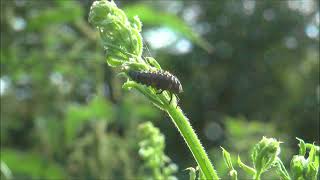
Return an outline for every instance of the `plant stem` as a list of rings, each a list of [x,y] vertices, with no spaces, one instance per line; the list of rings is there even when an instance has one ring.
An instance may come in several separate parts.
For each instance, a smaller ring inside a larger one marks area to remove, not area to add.
[[[255,174],[253,179],[258,180],[260,180],[261,172],[260,170],[259,172],[255,172],[257,173]]]
[[[205,151],[192,127],[187,118],[183,113],[180,108],[175,106],[175,105],[170,104],[166,109],[171,118],[183,137],[193,155],[204,175],[206,179],[219,179],[219,178]]]

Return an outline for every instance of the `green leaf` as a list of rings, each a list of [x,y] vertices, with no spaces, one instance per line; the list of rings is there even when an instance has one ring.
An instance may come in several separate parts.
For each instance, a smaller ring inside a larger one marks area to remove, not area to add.
[[[221,147],[224,160],[225,163],[229,169],[229,176],[234,180],[238,179],[237,178],[237,172],[238,171],[234,170],[231,159],[230,153],[227,151],[222,147]]]
[[[275,163],[277,170],[277,171],[280,176],[283,180],[291,180],[290,176],[285,167],[280,158],[277,157],[276,164]]]
[[[296,138],[299,142],[299,146],[298,144],[299,148],[299,155],[304,156],[306,152],[306,147],[305,143],[302,139]]]
[[[172,29],[172,30],[177,32],[199,46],[204,49],[208,52],[212,52],[213,50],[213,46],[198,34],[191,29],[184,21],[175,15],[167,13],[159,12],[154,9],[151,7],[144,4],[134,4],[136,5],[129,6],[124,8],[124,10],[131,21],[137,15],[138,15],[140,19],[144,24],[157,25],[165,26]]]
[[[237,161],[240,168],[241,168],[247,173],[251,175],[254,175],[256,172],[256,170],[248,166],[241,161],[240,156],[238,156],[238,160]]]

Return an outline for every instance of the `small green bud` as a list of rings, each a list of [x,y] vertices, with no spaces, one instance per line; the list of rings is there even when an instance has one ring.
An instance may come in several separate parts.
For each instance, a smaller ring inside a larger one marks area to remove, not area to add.
[[[316,180],[319,169],[319,146],[313,145],[315,144],[306,143],[302,140],[298,138],[296,139],[299,140],[299,155],[294,155],[290,163],[293,179],[305,179]],[[308,149],[309,151],[310,152],[306,153]],[[307,155],[308,153],[308,157],[304,157]]]
[[[104,1],[95,1],[92,5],[90,9],[89,20],[90,23],[96,26],[98,26],[102,24],[102,22],[106,20],[108,15],[116,5],[115,6],[114,2]]]
[[[277,161],[275,161],[278,156],[280,152],[280,142],[273,138],[269,138],[263,137],[261,141],[257,144],[255,146],[253,150],[252,157],[253,163],[256,170],[260,174],[272,167],[272,165]]]
[[[307,161],[304,157],[299,155],[295,155],[292,160],[290,164],[292,174],[294,179],[298,179],[299,177],[303,177],[304,169],[308,167],[307,166],[308,162]]]
[[[166,167],[163,169],[164,174],[169,175],[174,173],[177,172],[178,168],[178,166],[176,164],[172,163],[170,164]]]
[[[151,147],[147,148],[143,148],[139,150],[139,155],[144,158],[148,158],[148,157],[152,156],[153,152],[154,154],[154,149]]]
[[[222,152],[225,163],[230,171],[229,172],[229,176],[234,180],[238,179],[237,178],[237,172],[233,167],[231,159],[230,153],[223,148],[221,147],[222,148]]]
[[[233,169],[231,158],[230,153],[223,148],[221,147],[224,160],[225,163],[229,169]]]

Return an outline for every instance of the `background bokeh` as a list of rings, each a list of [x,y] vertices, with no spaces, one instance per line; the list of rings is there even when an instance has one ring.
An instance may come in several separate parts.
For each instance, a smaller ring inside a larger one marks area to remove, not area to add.
[[[226,177],[227,173],[221,154],[220,146],[224,147],[235,157],[239,154],[245,162],[250,163],[249,151],[251,147],[264,136],[277,138],[282,141],[282,155],[287,165],[292,156],[297,150],[297,136],[307,141],[319,143],[319,108],[320,96],[319,73],[319,5],[317,0],[259,1],[248,0],[238,1],[171,1],[167,0],[119,1],[115,3],[131,17],[138,15],[143,23],[142,33],[145,45],[144,56],[154,56],[163,68],[178,76],[184,88],[184,93],[180,95],[180,104],[200,138],[221,177]],[[117,76],[117,71],[107,66],[101,41],[96,31],[87,21],[89,9],[93,1],[89,0],[1,0],[1,62],[0,85],[1,111],[1,163],[5,163],[15,177],[48,178],[80,177],[88,179],[104,178],[117,179],[134,179],[142,162],[138,155],[137,127],[141,122],[152,121],[166,137],[166,153],[180,167],[176,177],[183,179],[188,177],[188,173],[183,169],[196,165],[191,154],[168,116],[155,107],[136,91],[124,91],[121,87],[125,79]]]

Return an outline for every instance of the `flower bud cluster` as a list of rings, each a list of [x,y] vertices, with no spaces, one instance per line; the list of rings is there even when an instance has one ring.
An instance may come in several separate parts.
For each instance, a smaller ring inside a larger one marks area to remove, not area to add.
[[[173,175],[178,169],[177,165],[171,162],[170,158],[164,153],[165,145],[165,140],[164,135],[160,133],[159,129],[153,126],[152,122],[147,122],[140,125],[139,128],[140,141],[139,146],[139,153],[140,157],[144,160],[144,168],[147,172],[148,170],[152,172],[149,177],[145,177],[144,179],[160,179],[158,180],[167,179],[177,179]]]

